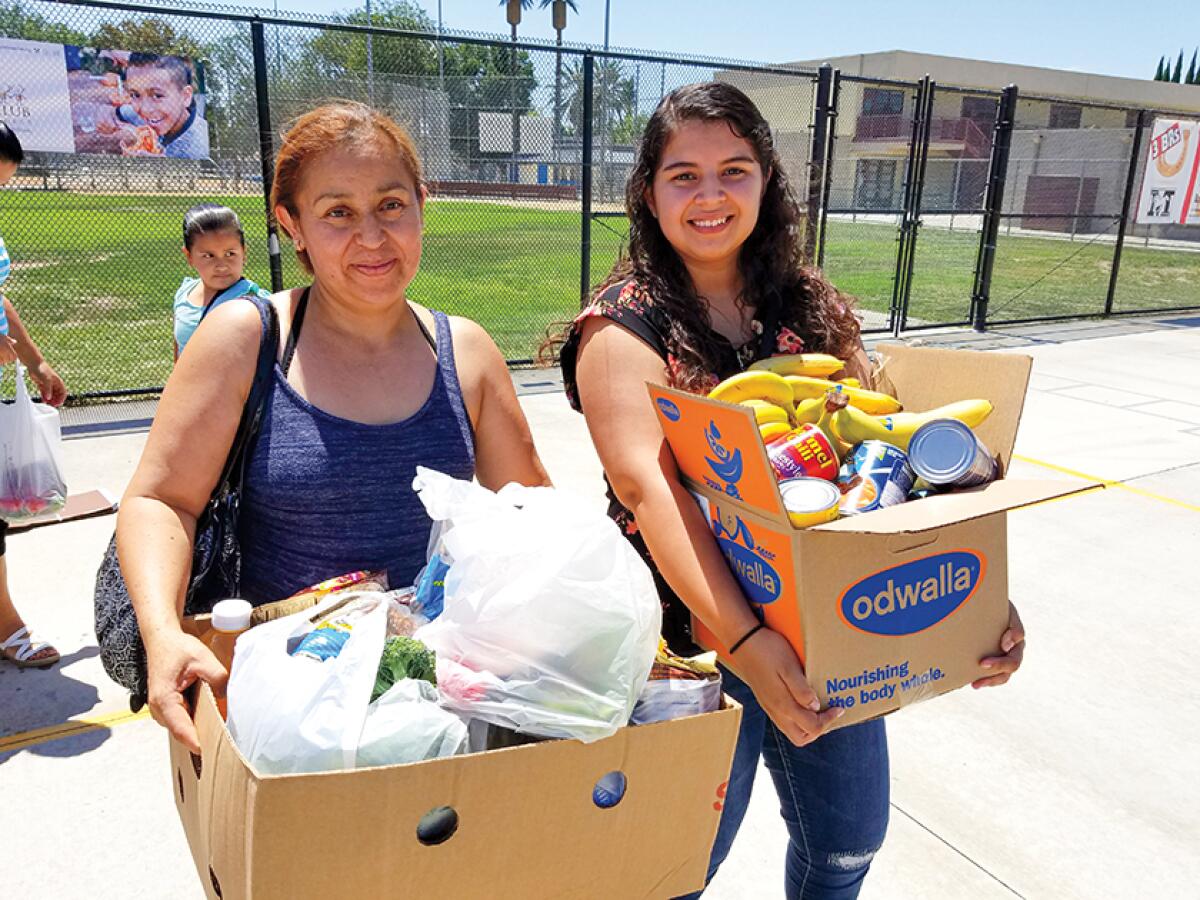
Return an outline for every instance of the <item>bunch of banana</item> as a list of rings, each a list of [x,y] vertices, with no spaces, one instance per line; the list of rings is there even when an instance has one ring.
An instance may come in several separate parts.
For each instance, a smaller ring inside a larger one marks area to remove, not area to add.
[[[955,402],[935,409],[919,413],[905,412],[879,416],[871,415],[853,406],[848,406],[832,416],[832,428],[842,442],[853,445],[866,440],[881,440],[907,451],[912,436],[920,426],[935,419],[953,418],[973,428],[983,422],[993,410],[992,404],[983,398]]]
[[[767,444],[791,432],[791,427],[788,423],[773,422],[758,425],[762,443]]]
[[[709,392],[708,398],[734,404],[738,404],[752,400],[761,401],[782,409],[789,422],[794,412],[793,390],[784,378],[772,372],[754,371],[747,371],[735,375],[723,381]]]
[[[823,432],[829,441],[840,462],[845,458],[852,445],[843,439],[837,432],[833,424],[836,415],[849,408],[849,400],[847,395],[844,391],[836,390],[830,390],[822,397],[817,399],[819,413],[813,424]]]
[[[824,411],[826,398],[824,394],[799,401],[795,408],[794,420],[798,426],[802,424],[816,424]]]
[[[853,386],[843,382],[836,382],[821,378],[797,375],[791,375],[783,378],[792,389],[794,403],[799,404],[806,399],[823,397],[828,390],[835,390],[845,392],[850,405],[870,414],[881,415],[897,412],[903,408],[900,402],[890,395]]]
[[[767,424],[782,424],[790,426],[791,416],[789,411],[768,401],[754,398],[741,401],[739,405],[747,406],[753,410],[757,423],[760,427]]]
[[[818,353],[801,353],[775,356],[755,362],[748,369],[752,371],[768,371],[782,376],[795,375],[822,377],[838,372],[844,367],[843,361],[831,355]]]

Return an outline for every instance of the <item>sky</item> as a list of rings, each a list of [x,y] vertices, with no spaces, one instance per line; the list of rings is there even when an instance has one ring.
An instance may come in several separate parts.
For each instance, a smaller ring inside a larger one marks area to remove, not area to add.
[[[1200,45],[1200,3],[1190,0],[1143,3],[1112,0],[990,0],[918,0],[906,4],[873,0],[836,0],[814,3],[803,0],[610,0],[610,46],[761,62],[788,62],[895,49],[1137,78],[1151,78],[1160,56],[1185,50],[1185,71],[1193,50]],[[464,31],[506,35],[510,32],[499,0],[440,0],[443,27]],[[569,12],[564,41],[599,46],[604,44],[605,0],[575,0],[580,13]],[[554,40],[549,9],[538,9],[536,3],[522,14],[521,36]],[[326,15],[356,6],[334,0],[277,0],[279,9]],[[438,18],[438,0],[417,0],[434,21]],[[271,8],[275,0],[232,0],[239,5]]]

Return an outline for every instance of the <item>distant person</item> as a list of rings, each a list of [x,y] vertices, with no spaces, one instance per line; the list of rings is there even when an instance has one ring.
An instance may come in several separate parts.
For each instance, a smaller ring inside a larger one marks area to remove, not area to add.
[[[44,402],[57,407],[65,401],[67,392],[63,381],[46,361],[26,330],[8,297],[4,294],[0,318],[0,365],[8,365],[20,360],[37,387]],[[0,520],[0,657],[21,667],[47,667],[59,661],[60,653],[49,643],[34,643],[29,630],[15,608],[8,590],[6,547],[7,522]],[[25,155],[19,140],[6,123],[0,123],[0,187],[8,183],[14,176]],[[10,274],[11,266],[6,246],[0,237],[0,290]]]
[[[124,88],[130,102],[113,110],[110,116],[97,120],[97,130],[103,133],[121,132],[122,148],[131,155],[163,155],[176,158],[203,159],[209,156],[208,126],[195,96],[192,67],[186,60],[178,56],[134,52],[130,54],[125,71]],[[151,128],[153,141],[146,142],[147,135],[138,130],[144,127]]]
[[[176,292],[173,302],[175,359],[177,359],[202,319],[227,300],[254,294],[265,300],[270,298],[270,293],[243,276],[246,251],[242,226],[235,212],[230,208],[216,204],[204,203],[192,207],[185,215],[183,225],[184,257],[199,276],[185,278]]]

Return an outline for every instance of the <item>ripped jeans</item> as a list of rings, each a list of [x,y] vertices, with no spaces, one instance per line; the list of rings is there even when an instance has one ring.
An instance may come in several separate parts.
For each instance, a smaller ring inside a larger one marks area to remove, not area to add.
[[[729,852],[748,806],[760,753],[774,781],[789,834],[785,871],[785,896],[790,900],[848,900],[858,895],[874,855],[883,842],[888,822],[889,800],[889,769],[885,728],[881,718],[832,731],[806,747],[797,748],[775,727],[747,685],[723,667],[724,691],[743,705],[743,716],[719,828],[710,859],[707,881],[711,880]],[[702,891],[681,900],[701,897]]]

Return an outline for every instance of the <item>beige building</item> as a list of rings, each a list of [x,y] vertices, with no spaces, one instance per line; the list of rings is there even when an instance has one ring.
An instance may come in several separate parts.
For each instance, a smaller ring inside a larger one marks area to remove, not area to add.
[[[916,82],[928,74],[937,85],[922,206],[928,213],[977,211],[982,204],[999,90],[1010,84],[1017,84],[1020,99],[1011,147],[1004,207],[1007,213],[1025,216],[1023,227],[1057,231],[1095,232],[1109,230],[1121,208],[1138,107],[1200,116],[1200,87],[901,51],[890,51],[787,63],[798,68],[814,69],[826,62],[853,79],[843,79],[836,126],[831,209],[886,212],[902,206],[904,171],[913,125],[915,90],[899,82]],[[815,92],[808,81],[755,73],[727,72],[719,76],[746,89],[771,122],[790,172],[808,161]]]

